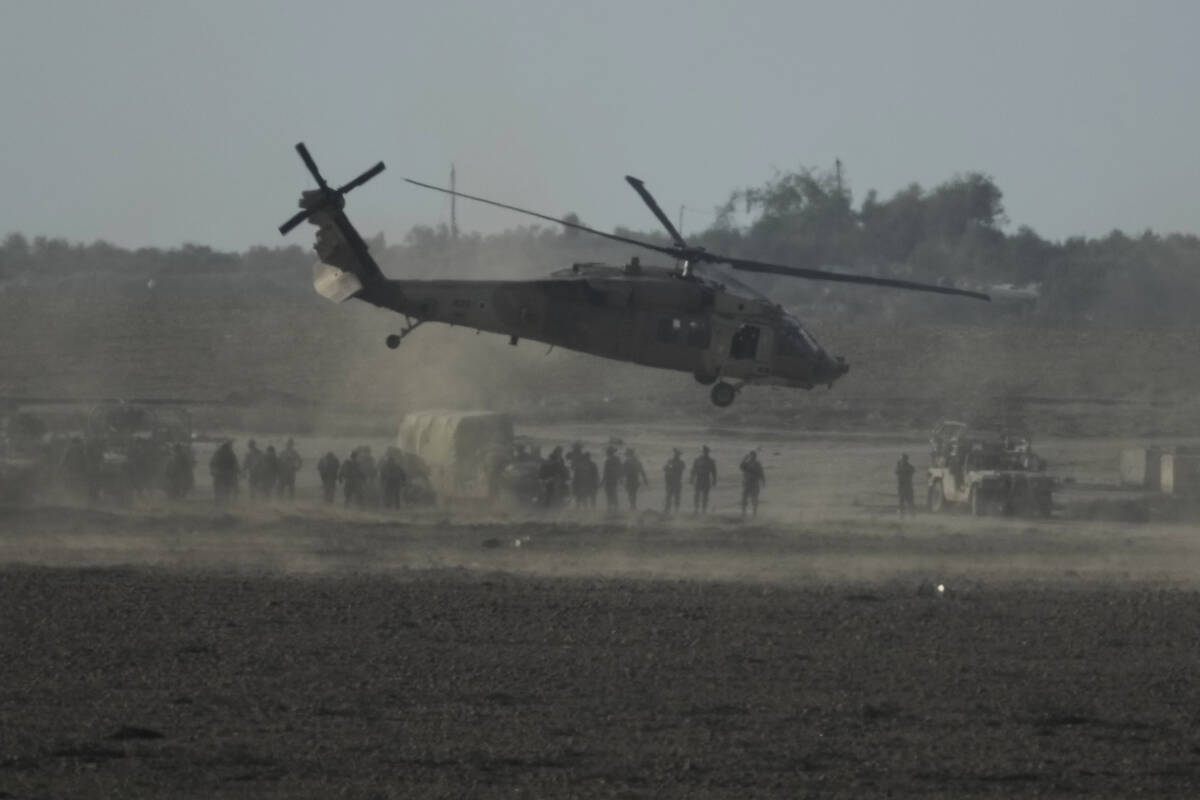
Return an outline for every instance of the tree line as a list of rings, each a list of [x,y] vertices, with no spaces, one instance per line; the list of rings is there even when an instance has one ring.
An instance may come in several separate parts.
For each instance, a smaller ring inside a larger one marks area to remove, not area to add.
[[[722,253],[801,266],[829,268],[974,288],[1002,285],[1027,288],[1024,314],[1128,325],[1189,324],[1200,295],[1200,240],[1194,235],[1145,232],[1133,237],[1117,230],[1102,238],[1044,239],[1027,225],[1010,232],[1000,189],[988,175],[967,172],[929,189],[913,184],[884,199],[872,190],[856,203],[840,169],[824,171],[808,169],[779,173],[760,186],[733,191],[708,228],[688,237],[691,243]],[[141,279],[173,276],[224,275],[307,292],[307,283],[297,277],[310,271],[314,258],[307,246],[254,247],[242,252],[226,252],[193,243],[174,248],[123,248],[101,241],[85,244],[12,232],[0,245],[0,282],[55,280],[80,275],[118,275]],[[622,263],[634,254],[630,247],[551,226],[523,225],[492,234],[467,233],[454,236],[445,225],[412,227],[399,243],[388,243],[381,234],[370,239],[371,251],[387,272],[396,276],[530,278],[583,260]],[[804,310],[845,308],[856,311],[879,302],[880,295],[838,286],[756,276],[749,279],[786,306]],[[905,303],[905,311],[939,313],[948,305],[914,303],[888,294],[887,304]],[[666,245],[664,232],[618,229],[618,233]]]

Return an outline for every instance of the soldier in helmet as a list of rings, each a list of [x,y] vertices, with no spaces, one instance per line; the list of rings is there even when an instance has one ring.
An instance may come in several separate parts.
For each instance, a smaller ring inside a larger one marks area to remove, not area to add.
[[[286,494],[289,499],[294,499],[295,493],[295,483],[296,475],[304,461],[296,450],[293,438],[288,438],[284,450],[278,455],[278,494],[281,498]]]
[[[601,481],[606,494],[606,507],[609,512],[617,511],[618,507],[618,490],[621,484],[623,476],[623,468],[621,460],[617,455],[617,448],[610,445],[606,451],[606,457],[603,465]]]
[[[648,486],[648,478],[642,464],[636,455],[633,448],[625,448],[625,459],[622,465],[624,483],[631,511],[637,509],[637,498],[639,490],[643,486]]]
[[[263,453],[258,449],[255,439],[249,439],[247,452],[243,460],[242,471],[247,478],[250,499],[254,500],[258,492],[258,483],[256,479],[256,474],[261,474],[259,466],[263,457]]]
[[[333,503],[335,497],[340,466],[340,462],[336,455],[328,451],[320,460],[317,465],[317,469],[322,485],[324,503]]]
[[[664,513],[678,512],[680,507],[683,474],[686,466],[683,460],[679,449],[673,449],[673,455],[663,466],[665,492]]]
[[[909,461],[908,456],[905,452],[895,466],[895,474],[897,478],[897,486],[899,505],[899,512],[902,516],[906,511],[910,514],[915,514],[915,509],[913,483],[913,477],[915,469]]]
[[[753,516],[757,514],[759,491],[766,483],[765,474],[761,464],[758,460],[756,450],[751,450],[743,459],[740,464],[743,483],[741,505],[743,518],[749,505],[752,509]]]
[[[224,505],[237,496],[238,490],[239,466],[237,457],[233,450],[232,441],[226,440],[215,451],[210,461],[209,468],[213,483],[214,499],[218,505]]]
[[[694,488],[694,513],[707,513],[710,490],[716,486],[717,480],[717,472],[715,461],[711,458],[708,446],[702,446],[702,454],[693,460],[689,479]]]

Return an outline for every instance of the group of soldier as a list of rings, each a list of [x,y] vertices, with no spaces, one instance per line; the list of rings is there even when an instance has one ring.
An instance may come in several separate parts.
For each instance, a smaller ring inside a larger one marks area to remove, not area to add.
[[[292,439],[288,439],[284,449],[278,452],[273,445],[261,450],[252,438],[247,445],[247,451],[240,464],[231,441],[224,441],[214,452],[209,465],[215,500],[218,504],[226,504],[238,496],[240,481],[244,476],[250,499],[294,498],[296,477],[304,460],[296,450]],[[386,508],[400,508],[407,477],[397,453],[391,450],[378,462],[368,445],[353,450],[344,461],[328,451],[316,464],[324,501],[333,504],[340,484],[345,506],[382,506]]]
[[[380,461],[376,461],[369,446],[361,446],[353,451],[345,460],[341,460],[332,452],[327,452],[316,465],[321,482],[324,502],[333,503],[336,497],[338,485],[342,485],[344,506],[382,506],[386,508],[398,508],[402,505],[404,488],[409,481],[396,451],[390,449]]]
[[[579,441],[564,455],[562,447],[556,447],[540,464],[538,476],[542,485],[541,500],[544,505],[553,505],[570,497],[577,508],[595,509],[598,493],[603,489],[607,512],[619,511],[622,492],[629,510],[637,510],[640,491],[651,486],[644,466],[633,448],[626,447],[622,456],[618,455],[620,448],[613,444],[607,445],[603,464],[597,464]],[[662,467],[665,492],[662,512],[669,514],[680,512],[685,471],[693,491],[693,514],[707,514],[711,490],[717,485],[717,468],[708,446],[702,446],[700,454],[693,459],[689,470],[680,449],[676,448]],[[755,451],[751,450],[742,460],[739,466],[742,477],[742,514],[757,514],[760,490],[766,485],[765,473]]]
[[[232,441],[226,440],[218,446],[209,462],[209,469],[212,479],[214,498],[218,504],[224,504],[239,496],[241,478],[245,478],[250,500],[267,499],[274,497],[294,499],[296,475],[304,461],[296,450],[293,439],[289,438],[281,451],[277,452],[273,444],[261,450],[253,438],[248,441],[246,454],[240,463],[234,450]]]

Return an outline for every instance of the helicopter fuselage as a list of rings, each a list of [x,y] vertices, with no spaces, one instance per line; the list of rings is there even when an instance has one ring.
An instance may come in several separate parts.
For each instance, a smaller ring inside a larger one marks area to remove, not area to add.
[[[355,295],[361,299],[422,322],[440,322],[508,336],[513,343],[526,339],[610,359],[690,373],[705,384],[720,380],[805,388],[831,384],[848,370],[843,361],[830,357],[800,323],[769,302],[738,294],[717,281],[663,268],[632,265],[621,267],[581,263],[541,279],[519,281],[386,279]]]

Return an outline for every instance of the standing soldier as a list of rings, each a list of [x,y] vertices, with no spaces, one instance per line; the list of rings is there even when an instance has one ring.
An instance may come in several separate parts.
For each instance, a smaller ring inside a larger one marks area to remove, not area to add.
[[[915,514],[913,479],[915,469],[909,461],[907,453],[902,455],[895,468],[899,503],[899,514],[904,515],[906,508],[910,514]]]
[[[648,486],[649,481],[643,466],[632,448],[627,448],[625,452],[625,460],[622,466],[625,486],[631,511],[637,509],[637,497],[639,489],[643,486]]]
[[[356,450],[355,461],[359,471],[359,503],[374,507],[378,507],[380,499],[378,466],[369,446],[365,445]]]
[[[273,495],[279,476],[279,459],[273,445],[269,445],[266,450],[259,459],[255,469],[251,474],[251,479],[256,485],[257,492],[268,499]]]
[[[255,499],[258,489],[258,484],[255,476],[262,473],[259,472],[261,462],[264,454],[258,449],[254,439],[250,439],[248,443],[248,450],[243,460],[242,471],[246,475],[250,499]]]
[[[281,498],[286,493],[289,499],[294,499],[295,493],[295,483],[296,475],[304,461],[295,449],[293,438],[288,438],[285,448],[279,455],[278,462],[278,493]]]
[[[606,506],[608,511],[612,512],[618,510],[618,489],[621,483],[623,470],[620,458],[616,454],[617,450],[615,446],[608,446],[602,474],[602,482],[606,495]]]
[[[596,505],[596,497],[600,483],[600,469],[593,459],[590,452],[585,452],[579,463],[579,468],[582,475],[582,503],[592,510]]]
[[[182,443],[175,443],[172,449],[164,471],[167,495],[172,499],[183,499],[190,493],[194,486],[194,472],[195,460],[189,447]]]
[[[745,516],[748,504],[752,506],[754,516],[757,516],[758,500],[760,488],[765,487],[766,482],[765,475],[762,465],[757,459],[757,454],[755,450],[751,450],[741,461],[740,466],[743,481],[741,507],[743,517]]]
[[[238,487],[239,465],[230,440],[225,440],[216,450],[210,461],[209,468],[213,483],[214,499],[218,505],[224,505],[237,496]]]
[[[664,505],[664,513],[678,512],[680,507],[683,474],[686,466],[679,449],[673,449],[673,455],[665,464],[663,468],[666,497]]]
[[[327,452],[320,460],[317,465],[317,469],[322,485],[324,501],[328,504],[333,502],[335,497],[340,465],[339,459],[331,452]]]
[[[708,446],[703,446],[701,455],[693,460],[689,480],[694,487],[694,513],[706,513],[708,504],[710,490],[716,486],[717,480],[717,473],[715,462],[711,457]]]
[[[344,506],[349,507],[353,501],[356,505],[362,505],[362,472],[356,457],[358,451],[354,451],[348,456],[339,469],[338,478],[343,483],[344,501]]]
[[[401,492],[407,481],[406,475],[394,451],[389,450],[380,465],[379,472],[383,498],[383,507],[399,509],[401,504]]]

